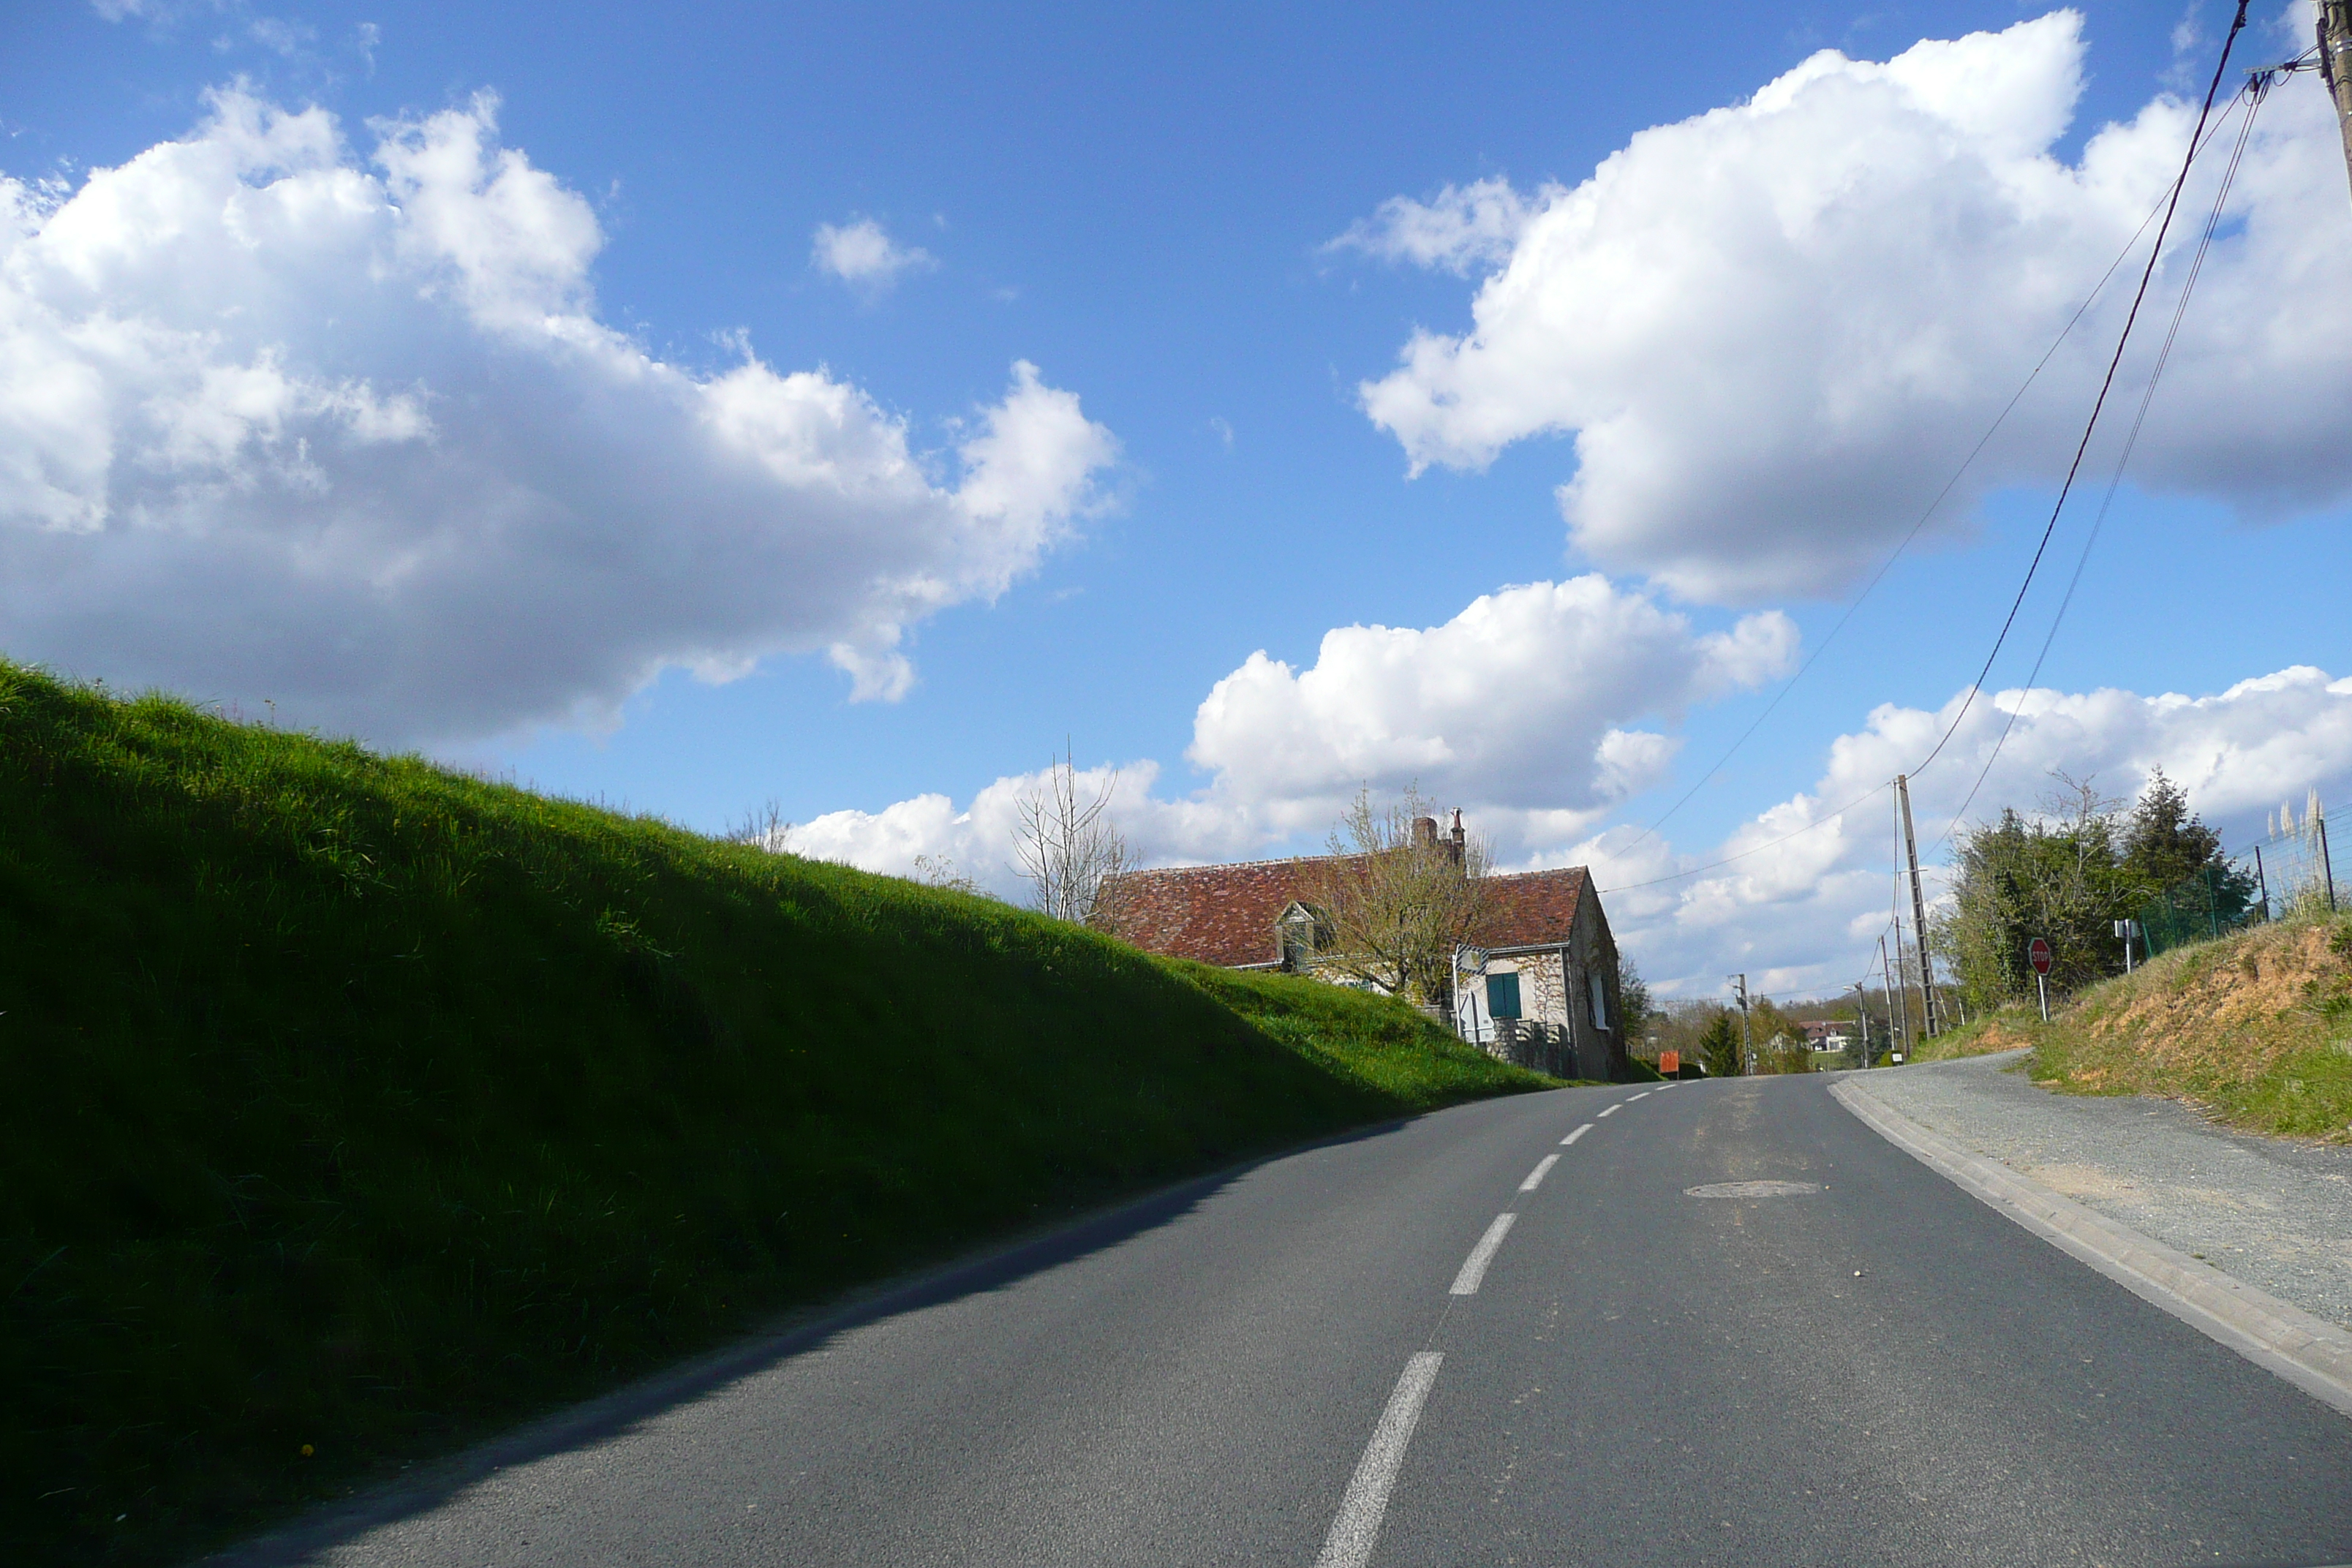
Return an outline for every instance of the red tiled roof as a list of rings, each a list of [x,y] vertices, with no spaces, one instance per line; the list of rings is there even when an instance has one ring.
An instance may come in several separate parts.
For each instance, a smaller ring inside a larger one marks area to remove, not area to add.
[[[1148,951],[1231,967],[1279,963],[1281,954],[1276,925],[1284,910],[1307,889],[1325,857],[1134,872],[1123,875],[1116,884],[1119,935]],[[1487,877],[1488,909],[1476,937],[1487,946],[1507,947],[1566,942],[1589,876],[1584,867]]]
[[[1120,936],[1148,951],[1226,966],[1278,963],[1281,955],[1275,924],[1307,880],[1315,859],[1287,859],[1128,873],[1118,879],[1114,894]]]
[[[1477,935],[1485,946],[1504,947],[1566,942],[1577,913],[1580,900],[1590,880],[1586,868],[1573,867],[1551,870],[1490,876],[1483,880],[1486,910]]]

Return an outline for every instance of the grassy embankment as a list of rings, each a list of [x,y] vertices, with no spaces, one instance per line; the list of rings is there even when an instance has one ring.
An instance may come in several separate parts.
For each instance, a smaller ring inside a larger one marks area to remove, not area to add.
[[[2328,921],[2291,921],[2165,953],[2126,975],[2092,987],[2043,1025],[2032,1009],[2010,1009],[1926,1044],[1921,1060],[2034,1047],[2028,1069],[2036,1081],[2065,1093],[2154,1095],[2194,1101],[2227,1124],[2258,1133],[2352,1142],[2352,915]]]
[[[677,829],[150,700],[124,701],[0,664],[0,1534],[11,1563],[160,1562],[740,1332],[785,1309],[1166,1180],[1355,1124],[1545,1082],[1461,1046],[1403,1006],[1325,985],[1171,963],[995,902],[711,841]]]

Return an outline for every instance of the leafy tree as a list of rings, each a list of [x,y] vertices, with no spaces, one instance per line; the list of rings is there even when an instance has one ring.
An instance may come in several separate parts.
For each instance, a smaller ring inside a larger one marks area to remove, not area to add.
[[[1621,1037],[1631,1048],[1640,1045],[1652,1014],[1652,1002],[1648,989],[1633,960],[1621,949],[1617,955],[1618,1022]]]
[[[2048,941],[2054,955],[2050,982],[2063,992],[2091,983],[2121,966],[2111,922],[2136,906],[2135,889],[2121,870],[2116,803],[2099,796],[2088,783],[2061,776],[2062,790],[2043,798],[2041,814],[2030,819],[2007,807],[1994,825],[1960,836],[1954,909],[1945,923],[1948,960],[1958,975],[1959,988],[1973,1005],[1986,1006],[2034,994],[2034,977],[2024,954],[2035,936]]]
[[[2184,793],[2158,769],[2130,816],[2125,838],[2124,869],[2139,888],[2139,915],[2150,927],[2170,927],[2157,933],[2161,941],[2178,942],[2225,931],[2242,922],[2255,899],[2255,879],[2231,863],[2223,854],[2220,836],[2188,810]]]
[[[1713,1077],[1738,1077],[1743,1070],[1740,1027],[1732,1013],[1726,1011],[1717,1014],[1698,1038],[1698,1052],[1707,1073]]]
[[[2159,768],[2155,770],[2126,823],[2124,842],[2124,868],[2149,897],[2181,882],[2200,879],[2210,866],[2222,860],[2221,837],[2189,810],[2185,795]]]
[[[1966,1003],[1979,1009],[2033,996],[2036,985],[2025,952],[2033,937],[2043,937],[2053,949],[2051,985],[2063,994],[2123,970],[2123,949],[2112,931],[2116,920],[2138,917],[2151,898],[2185,885],[2226,924],[2241,917],[2251,900],[2252,883],[2223,858],[2219,837],[2189,811],[2183,792],[2158,770],[2127,815],[2119,801],[2101,797],[2089,782],[2056,774],[2060,787],[2042,799],[2033,817],[2006,807],[1994,823],[1958,834],[1953,902],[1931,931],[1931,943]]]
[[[1749,1012],[1749,1034],[1758,1072],[1778,1074],[1813,1071],[1814,1064],[1809,1040],[1802,1026],[1790,1013],[1767,997],[1753,998]]]

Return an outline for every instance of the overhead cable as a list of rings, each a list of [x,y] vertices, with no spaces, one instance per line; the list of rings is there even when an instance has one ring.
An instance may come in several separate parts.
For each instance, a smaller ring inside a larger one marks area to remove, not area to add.
[[[1846,804],[1783,836],[1706,864],[1646,881],[1601,889],[1605,895],[1654,886],[1682,879],[1732,864],[1791,840],[1825,825],[1840,821],[1843,815],[1891,787],[1890,781],[1876,785]]]
[[[2088,446],[2095,433],[2105,402],[2111,391],[2123,357],[2139,312],[2145,301],[2156,267],[2162,255],[2164,243],[2174,217],[2189,173],[2196,159],[2208,143],[2207,127],[2211,119],[2211,110],[2236,38],[2245,26],[2249,0],[2238,0],[2233,20],[2224,42],[2220,59],[2203,100],[2179,170],[2163,204],[2163,215],[2155,241],[2151,247],[2125,322],[2103,379],[2100,388],[2063,483],[2051,514],[2038,542],[2023,579],[1978,677],[1972,683],[1959,710],[1939,738],[1926,758],[1909,771],[1909,776],[1916,777],[1936,761],[1965,719],[1975,700],[1981,692],[1985,682],[2014,624],[2026,595],[2038,573],[2038,569],[2053,535],[2057,524],[2086,453]],[[1732,864],[1770,848],[1788,842],[1830,822],[1841,820],[1844,812],[1851,810],[1875,795],[1881,790],[1891,787],[1891,780],[1889,784],[1880,784],[1834,811],[1825,815],[1788,834],[1717,860],[1639,883],[1624,884],[1615,888],[1603,889],[1605,893],[1632,890],[1680,880]],[[1906,545],[1933,512],[1934,505],[1939,505],[1943,497],[1958,480],[1959,473],[1956,472],[1953,479],[1939,495],[1937,501],[1914,527],[1904,542]],[[2231,168],[2234,173],[2238,156],[2242,156],[2246,135],[2250,133],[2253,110],[2249,108],[2247,125],[2242,128],[2238,153],[2233,156]],[[1628,849],[1645,840],[1666,817],[1663,816],[1630,846]],[[2088,308],[2091,300],[2087,298],[2084,306],[2078,309],[2074,319],[2070,320],[2067,330],[2071,331],[2074,324]],[[1890,555],[1887,563],[1873,579],[1871,586],[1874,587],[1877,582],[1892,564],[1895,555]],[[1999,419],[1994,426],[1979,443],[1977,450],[1980,451],[1982,447],[1999,426]],[[2009,410],[2023,394],[2025,387],[2021,386],[2018,395],[2012,397],[2009,407],[2005,407],[2001,418],[2005,418]],[[1788,683],[1791,686],[1811,663],[1811,658]],[[1727,752],[1725,758],[1717,763],[1715,769],[1711,769],[1707,777],[1711,777],[1729,758]],[[1682,798],[1685,802],[1696,793],[1697,785]],[[1760,724],[1762,716],[1746,732],[1752,734],[1757,725]],[[2210,245],[2211,227],[2210,224],[2205,242]],[[1670,809],[1667,816],[1671,816],[1674,810],[1678,810],[1682,802],[1677,802],[1675,806]],[[1945,842],[1948,842],[1951,828],[1948,826]],[[2042,363],[2046,363],[2050,354],[2046,352]],[[1853,609],[1850,606],[1846,618],[1850,618]],[[2113,273],[2115,264],[2110,264],[2109,276]],[[1895,554],[1898,556],[1903,546],[1899,545]],[[2042,365],[2037,364],[2034,374],[2038,374]],[[2051,353],[2054,353],[2058,344],[2054,342]],[[2168,335],[2167,342],[2168,353],[2171,339]],[[1843,617],[1838,625],[1841,628],[1845,622]],[[2098,290],[2095,289],[2091,298],[2095,299]],[[2065,335],[2063,331],[2058,342],[2063,342]],[[2104,277],[2099,287],[2104,288],[2105,280]],[[2178,321],[2177,314],[2174,329],[2177,333]],[[2026,384],[2030,385],[2032,378],[2030,374]],[[2202,249],[2200,246],[2200,261],[2201,266]],[[2145,414],[2145,401],[2142,409],[2142,418]],[[1776,695],[1774,705],[1778,703],[1780,697]],[[2181,303],[2185,309],[2186,295]],[[1747,734],[1742,735],[1741,742],[1745,741]],[[1971,462],[1976,453],[1971,453]],[[1785,695],[1785,686],[1780,695]],[[2154,388],[2151,383],[2150,395]],[[1735,751],[1739,742],[1735,742]],[[1826,647],[1827,637],[1822,646]],[[1814,656],[1818,658],[1818,648]],[[1861,600],[1857,599],[1856,607]],[[2146,227],[2144,220],[2142,229]],[[1965,463],[1961,471],[1965,471]]]
[[[2165,209],[2167,198],[2160,196],[2019,386],[1943,486],[1833,625],[1759,714],[1703,775],[1620,853],[1628,853],[1651,837],[1696,796],[1750,739],[1839,636],[1950,495],[2134,249],[2147,228]],[[2206,141],[2219,135],[2223,124],[2215,124]]]
[[[2249,106],[2170,321],[2131,426],[2063,595],[2021,690],[2031,693],[2081,582],[2091,553],[2104,526],[2167,366],[2191,295],[2224,214],[2224,206],[2245,153],[2256,116],[2271,85],[2271,75],[2256,72],[2244,90]],[[1949,843],[1967,810],[1984,784],[2023,710],[2023,698],[2011,711],[1974,784],[1950,819],[1937,847]]]
[[[2164,217],[2092,410],[2049,519],[2001,628],[1979,672],[1954,718],[1926,759],[1910,771],[1912,777],[1920,774],[1937,759],[1966,717],[1983,685],[2013,625],[2049,544],[2099,419],[2146,296],[2190,170],[2203,142],[2203,135],[2235,39],[2245,26],[2249,0],[2240,0],[2181,165],[2166,203]]]

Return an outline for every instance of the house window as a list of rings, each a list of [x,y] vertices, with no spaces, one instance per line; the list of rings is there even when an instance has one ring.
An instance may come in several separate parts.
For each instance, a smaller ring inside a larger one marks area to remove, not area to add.
[[[1599,970],[1588,970],[1588,978],[1592,1019],[1595,1028],[1606,1030],[1612,1027],[1608,1015],[1604,977]]]
[[[1522,1016],[1519,976],[1515,973],[1488,974],[1486,986],[1489,1016],[1496,1019],[1517,1019]]]
[[[1315,953],[1329,945],[1331,934],[1328,921],[1309,906],[1295,903],[1290,905],[1279,921],[1278,927],[1282,968],[1296,972],[1310,968]]]

